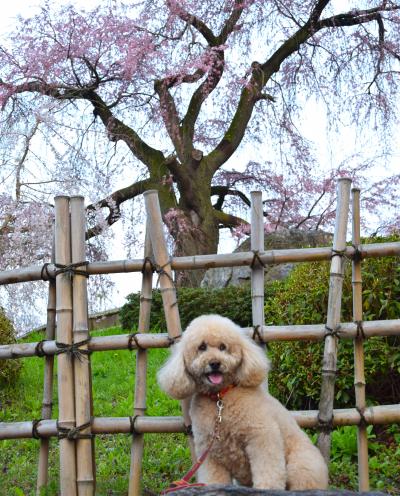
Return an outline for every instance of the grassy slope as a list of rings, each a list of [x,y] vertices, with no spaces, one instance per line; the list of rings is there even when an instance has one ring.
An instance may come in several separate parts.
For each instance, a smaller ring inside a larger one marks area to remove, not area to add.
[[[128,351],[113,351],[92,354],[94,416],[130,416],[133,411],[133,402],[135,354]],[[177,434],[154,435],[146,435],[143,477],[143,486],[156,491],[181,475],[191,466],[185,435]],[[12,440],[0,442],[0,495],[34,495],[39,440]],[[0,392],[0,421],[20,421],[40,418],[44,360],[39,358],[23,359],[23,367],[17,384]],[[96,437],[97,495],[126,495],[130,460],[130,435],[107,436]],[[389,491],[393,494],[400,494],[400,478],[397,468],[400,464],[400,429],[391,427],[385,434],[385,443],[381,443],[371,434],[371,446],[372,456],[370,462],[372,481],[372,488]],[[347,427],[335,432],[333,440],[333,455],[334,461],[331,465],[332,485],[355,490],[357,486],[356,439],[355,428]],[[151,350],[148,375],[148,415],[180,415],[178,404],[159,391],[155,381],[156,372],[167,356],[168,350]],[[56,440],[52,440],[50,459],[50,485],[47,495],[57,495],[58,452]],[[54,387],[54,409],[53,418],[57,418],[57,391]],[[121,329],[109,329],[95,334],[119,334]],[[40,336],[31,335],[29,341],[41,340]],[[388,443],[387,439],[393,439],[393,444]]]

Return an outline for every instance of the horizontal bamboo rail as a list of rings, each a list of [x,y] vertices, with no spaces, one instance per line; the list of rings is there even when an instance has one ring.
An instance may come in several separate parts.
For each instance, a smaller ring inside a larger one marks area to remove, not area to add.
[[[246,252],[226,254],[216,254],[171,258],[171,270],[190,270],[242,266],[250,266],[254,259],[254,252]],[[296,262],[306,262],[330,260],[332,252],[330,247],[271,250],[258,254],[261,261],[264,265]],[[32,266],[0,272],[0,285],[42,280],[46,281],[54,277],[56,269],[51,263],[45,266]],[[125,260],[94,262],[86,266],[88,275],[136,272],[142,271],[144,259],[133,259]],[[392,242],[364,245],[360,245],[359,249],[363,259],[387,256],[400,256],[400,242]],[[348,246],[345,252],[346,258],[353,259],[356,251],[354,247]]]
[[[133,340],[130,334],[112,335],[108,336],[92,337],[88,345],[89,351],[106,351],[130,349],[138,349],[138,345],[144,349],[169,347],[171,340],[166,333],[151,334],[145,333],[138,333]],[[324,323],[316,325],[263,326],[258,331],[265,343],[273,341],[295,341],[299,340],[312,341],[319,341],[325,338],[326,330]],[[55,340],[38,342],[0,345],[0,359],[15,359],[36,356],[38,347],[41,342],[40,349],[45,355],[56,355],[59,351]],[[367,321],[362,324],[365,338],[377,336],[393,336],[400,335],[400,319],[394,320]],[[349,339],[354,339],[359,331],[356,323],[342,323],[338,332],[340,338]],[[254,333],[254,328],[244,328],[243,330],[248,336],[252,337]]]
[[[134,425],[136,433],[185,433],[186,429],[182,417],[160,417],[140,416],[135,419]],[[92,434],[130,434],[132,427],[132,417],[94,417],[92,423]],[[400,423],[400,409],[398,404],[369,407],[365,409],[364,418],[367,423],[373,425],[392,423]],[[20,422],[0,423],[0,440],[13,439],[27,439],[32,438],[33,422],[29,421]],[[362,419],[355,408],[333,410],[333,426],[358,425]],[[312,428],[318,426],[318,410],[308,410],[306,411],[292,411],[291,413],[299,425],[304,428]],[[35,430],[38,435],[45,438],[57,436],[57,427],[55,418],[50,420],[42,420],[35,425]]]

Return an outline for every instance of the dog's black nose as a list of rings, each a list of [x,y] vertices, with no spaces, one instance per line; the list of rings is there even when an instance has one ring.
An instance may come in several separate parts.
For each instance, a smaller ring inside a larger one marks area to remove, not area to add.
[[[210,366],[213,371],[217,371],[220,367],[220,362],[210,362]]]

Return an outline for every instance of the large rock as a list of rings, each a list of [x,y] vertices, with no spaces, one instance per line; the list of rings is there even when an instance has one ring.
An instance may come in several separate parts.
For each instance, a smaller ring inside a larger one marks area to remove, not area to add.
[[[297,229],[283,229],[276,232],[265,234],[264,250],[299,248],[323,246],[330,246],[332,243],[332,234],[321,231],[305,231]],[[201,287],[218,288],[222,288],[231,285],[238,286],[249,282],[251,278],[251,269],[248,267],[234,267],[210,269],[207,271],[201,283]],[[265,281],[280,280],[286,278],[294,266],[293,262],[284,264],[274,264],[265,268]],[[250,251],[250,239],[246,239],[234,252]]]

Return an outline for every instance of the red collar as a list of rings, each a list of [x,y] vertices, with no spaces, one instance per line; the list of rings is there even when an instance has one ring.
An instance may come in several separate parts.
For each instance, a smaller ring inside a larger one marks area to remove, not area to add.
[[[236,386],[234,384],[230,384],[232,385],[229,385],[224,388],[217,393],[205,393],[204,395],[210,398],[211,400],[216,401],[220,400],[231,390]]]

